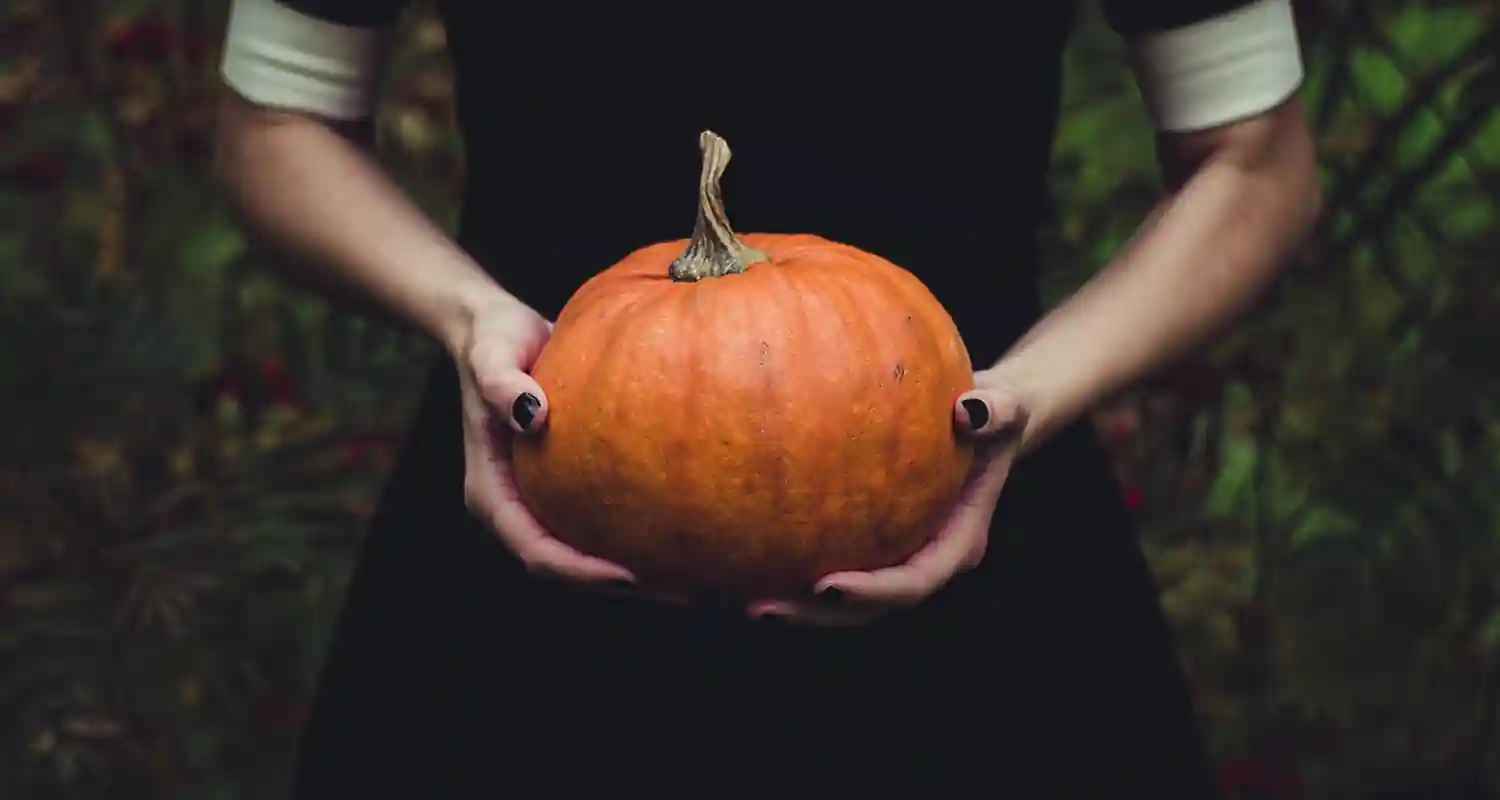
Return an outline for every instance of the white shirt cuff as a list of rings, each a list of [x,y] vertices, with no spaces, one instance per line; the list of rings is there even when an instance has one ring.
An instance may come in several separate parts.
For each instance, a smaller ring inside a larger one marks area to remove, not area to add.
[[[221,69],[225,83],[246,99],[260,105],[342,120],[364,119],[373,112],[376,78],[384,50],[385,30],[339,25],[312,17],[271,0],[233,0]]]
[[[1158,130],[1172,132],[1203,130],[1245,119],[1275,108],[1293,95],[1302,82],[1304,72],[1290,0],[1259,0],[1234,11],[1177,29],[1140,35],[1130,41],[1131,61],[1149,113]]]

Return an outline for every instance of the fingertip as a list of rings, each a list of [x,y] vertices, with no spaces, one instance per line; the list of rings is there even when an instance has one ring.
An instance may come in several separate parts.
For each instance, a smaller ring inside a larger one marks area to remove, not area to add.
[[[954,406],[955,424],[959,431],[968,436],[986,438],[1012,430],[1022,421],[1023,414],[1018,404],[1011,399],[991,390],[977,389],[960,396]]]
[[[867,572],[836,572],[822,578],[813,585],[813,596],[820,597],[826,596],[830,593],[847,595],[851,594],[860,594],[869,583],[868,578],[871,574]]]
[[[987,400],[973,393],[960,397],[955,409],[955,416],[961,430],[971,434],[982,434],[994,416]]]
[[[489,374],[478,374],[477,387],[485,403],[516,433],[531,433],[541,429],[547,417],[549,404],[547,396],[535,379],[519,369],[505,368]]]
[[[815,583],[812,591],[815,596],[821,596],[830,591],[845,593],[851,590],[847,584],[854,573],[834,573],[823,578]]]
[[[619,589],[628,586],[639,589],[641,585],[639,578],[627,568],[609,561],[591,556],[580,554],[582,561],[581,566],[593,575],[597,580],[616,585]]]
[[[532,571],[573,583],[603,586],[614,584],[621,589],[625,583],[638,586],[640,581],[629,569],[606,560],[584,554],[543,531],[538,527],[536,537],[514,548]]]
[[[538,388],[534,391],[523,391],[518,394],[508,407],[507,419],[512,429],[521,434],[535,433],[544,427],[548,407],[541,392]]]
[[[821,603],[831,606],[840,606],[866,602],[871,584],[869,579],[870,573],[847,572],[830,575],[819,581],[813,586],[813,595]]]

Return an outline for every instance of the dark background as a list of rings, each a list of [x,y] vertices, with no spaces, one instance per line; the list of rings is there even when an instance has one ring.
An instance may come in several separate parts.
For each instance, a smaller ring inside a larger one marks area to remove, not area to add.
[[[278,797],[326,634],[378,483],[401,433],[428,345],[285,288],[270,277],[206,179],[224,2],[9,0],[0,11],[0,711],[0,796],[19,798],[226,800]],[[1138,513],[1226,789],[1235,797],[1496,797],[1500,771],[1500,137],[1500,2],[1370,2],[1298,0],[1310,73],[1305,96],[1322,148],[1328,209],[1320,230],[1272,305],[1228,341],[1097,412],[1128,502]],[[1149,131],[1119,47],[1091,14],[1070,49],[1066,111],[1056,153],[1055,218],[1047,231],[1048,295],[1056,299],[1088,276],[1129,234],[1159,192]],[[441,26],[420,5],[407,19],[380,124],[386,161],[434,214],[451,221],[461,168]]]

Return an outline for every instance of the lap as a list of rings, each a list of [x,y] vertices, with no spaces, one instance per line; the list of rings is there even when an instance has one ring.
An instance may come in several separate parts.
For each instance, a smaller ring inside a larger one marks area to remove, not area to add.
[[[565,788],[582,780],[621,790],[634,787],[732,798],[756,785],[787,791],[837,787],[952,797],[1011,789],[1042,797],[1087,779],[1119,790],[1136,786],[1158,796],[1193,797],[1205,772],[1178,668],[1147,569],[1111,490],[1106,468],[1079,431],[1027,461],[1007,487],[986,563],[925,605],[860,629],[818,630],[753,623],[730,611],[681,611],[584,595],[532,580],[462,508],[456,405],[439,378],[429,396],[370,533],[328,660],[302,749],[301,796],[394,795],[461,797],[512,793],[522,797],[572,796]]]

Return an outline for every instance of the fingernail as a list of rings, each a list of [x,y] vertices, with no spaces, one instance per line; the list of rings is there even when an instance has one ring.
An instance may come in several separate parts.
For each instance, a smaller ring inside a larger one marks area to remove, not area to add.
[[[847,597],[846,593],[841,589],[835,586],[828,586],[818,591],[817,594],[818,599],[826,603],[835,605],[843,603]]]
[[[787,621],[787,615],[779,612],[764,612],[756,616],[757,621],[769,624],[781,624]]]
[[[511,409],[512,418],[516,426],[523,431],[529,429],[534,420],[541,405],[540,399],[530,393],[522,393],[515,400]]]
[[[622,578],[608,580],[604,582],[604,587],[618,591],[633,591],[639,587],[632,581]]]
[[[962,400],[961,404],[968,416],[971,430],[976,431],[983,430],[990,420],[990,410],[986,402],[978,398],[970,397]]]

